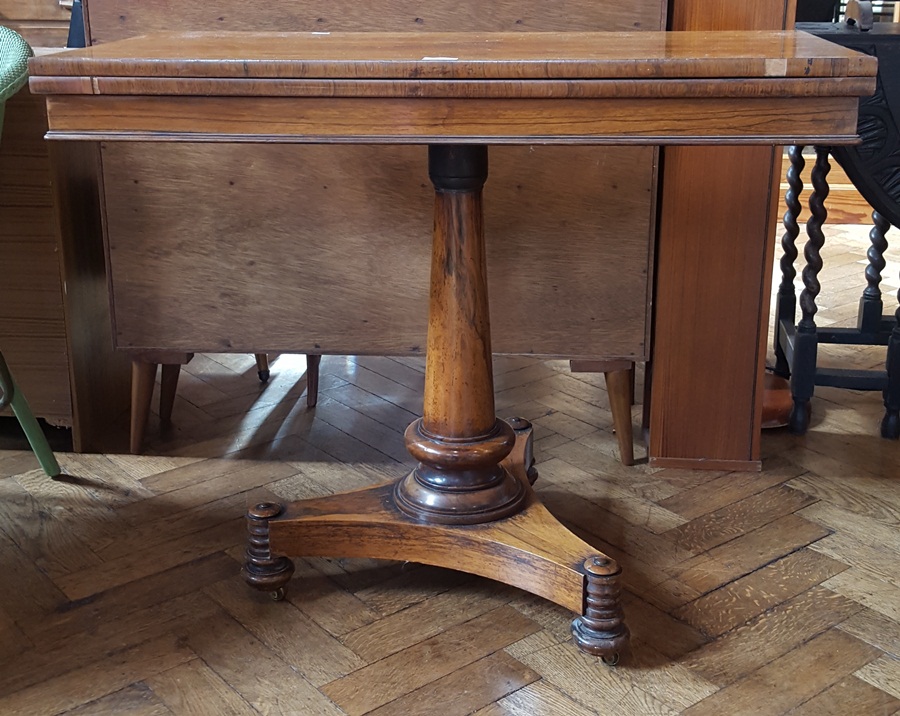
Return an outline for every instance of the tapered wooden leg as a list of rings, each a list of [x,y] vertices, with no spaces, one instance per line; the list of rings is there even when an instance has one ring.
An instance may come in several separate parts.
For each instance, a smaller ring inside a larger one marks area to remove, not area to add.
[[[635,363],[626,360],[619,359],[615,360],[570,360],[570,369],[574,372],[604,372],[612,415],[622,463],[629,466],[634,464],[633,445],[633,430],[631,414],[631,407],[634,403]],[[645,387],[650,382],[645,381]]]
[[[163,364],[161,371],[160,404],[160,419],[162,423],[166,424],[170,423],[173,410],[179,377],[181,369],[181,365],[177,364]]]
[[[130,442],[131,454],[140,454],[149,414],[158,364],[163,366],[161,383],[160,408],[160,418],[164,423],[170,421],[178,379],[180,366],[189,362],[193,357],[193,353],[186,353],[167,351],[146,351],[135,355],[132,360],[132,388]]]
[[[321,359],[321,355],[307,355],[307,408],[314,408],[317,404],[318,397],[319,371]]]
[[[135,359],[132,364],[130,444],[130,453],[135,454],[140,454],[151,404],[158,364]]]
[[[263,353],[255,354],[255,358],[256,362],[259,380],[264,383],[268,381],[270,377],[270,372],[268,358],[267,354]]]
[[[633,383],[634,366],[629,369],[604,372],[605,376],[621,460],[624,465],[629,466],[634,464],[633,443],[633,434],[631,410],[631,394]]]

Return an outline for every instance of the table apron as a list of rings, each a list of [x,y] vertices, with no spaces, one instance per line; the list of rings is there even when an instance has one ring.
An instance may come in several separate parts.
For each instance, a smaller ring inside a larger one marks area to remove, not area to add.
[[[670,98],[549,98],[545,99],[437,98],[93,96],[49,96],[48,101],[49,139],[220,142],[353,143],[435,144],[439,143],[594,144],[856,144],[856,97]]]

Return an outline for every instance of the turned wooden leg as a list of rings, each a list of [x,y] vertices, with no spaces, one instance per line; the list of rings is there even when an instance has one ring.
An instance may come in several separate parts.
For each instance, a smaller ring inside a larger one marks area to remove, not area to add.
[[[629,370],[622,370],[604,372],[620,455],[620,460],[624,465],[629,466],[634,464],[633,444],[633,434],[631,410],[632,403],[631,399],[634,370],[633,364]]]
[[[830,170],[828,147],[816,147],[817,158],[811,174],[813,189],[809,202],[811,216],[807,222],[807,241],[804,251],[806,265],[802,273],[804,288],[800,295],[801,319],[797,326],[791,370],[791,387],[793,406],[789,422],[791,433],[804,435],[810,423],[810,402],[814,392],[817,357],[818,338],[815,317],[817,310],[816,300],[821,288],[818,275],[823,266],[820,252],[824,244],[824,234],[822,228],[827,217],[825,202],[829,192],[827,175]]]
[[[307,408],[314,408],[317,404],[318,397],[319,371],[321,359],[321,355],[307,355]]]
[[[521,510],[526,495],[522,484],[500,465],[515,443],[514,429],[495,415],[482,200],[482,188],[487,177],[487,148],[483,146],[437,145],[429,146],[429,174],[435,189],[435,208],[423,418],[411,424],[405,434],[407,449],[420,463],[396,488],[396,505],[407,514],[427,522],[449,524],[473,524],[496,520]]]
[[[857,327],[860,332],[874,334],[878,333],[880,329],[884,310],[880,285],[882,279],[881,272],[886,266],[884,255],[888,248],[888,243],[886,234],[890,226],[889,222],[877,212],[872,212],[873,228],[869,231],[870,246],[867,251],[867,258],[868,262],[865,271],[865,276],[867,284],[860,299],[858,315]]]
[[[151,404],[157,370],[157,363],[146,362],[136,358],[132,363],[131,408],[130,441],[130,453],[135,454],[140,454]]]
[[[181,368],[181,364],[163,364],[161,371],[160,402],[160,419],[163,424],[169,424],[171,420],[180,372]]]
[[[247,522],[249,541],[246,553],[246,561],[242,570],[242,576],[250,586],[263,591],[268,591],[274,600],[279,601],[285,597],[285,587],[293,575],[295,568],[292,561],[284,556],[273,556],[270,549],[269,536],[269,520],[282,514],[283,506],[273,503],[261,503],[249,509],[247,516]]]
[[[264,383],[268,381],[270,377],[270,372],[268,358],[267,354],[263,353],[255,354],[255,358],[256,362],[259,380]]]
[[[606,664],[613,665],[618,663],[620,654],[629,641],[629,632],[624,623],[620,600],[620,590],[617,581],[622,572],[613,561],[604,555],[598,555],[585,561],[583,568],[586,576],[585,589],[585,610],[583,615],[576,618],[572,623],[572,631],[575,642],[582,650],[601,657]]]
[[[781,242],[783,253],[780,260],[781,278],[776,300],[774,342],[774,349],[776,360],[775,373],[786,378],[790,375],[790,365],[785,349],[781,327],[783,323],[793,327],[796,321],[796,294],[794,286],[794,280],[796,276],[795,262],[798,256],[796,242],[800,231],[798,221],[802,208],[800,199],[803,189],[803,184],[801,176],[805,163],[802,146],[794,145],[788,148],[790,166],[787,173],[788,189],[785,195],[786,210],[783,219],[784,232]]]

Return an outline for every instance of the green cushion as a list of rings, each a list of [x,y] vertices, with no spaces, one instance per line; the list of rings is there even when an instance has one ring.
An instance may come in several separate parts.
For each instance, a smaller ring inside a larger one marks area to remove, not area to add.
[[[28,59],[33,54],[31,48],[19,34],[8,28],[0,26],[0,129],[2,129],[3,113],[6,100],[18,91],[27,81]]]

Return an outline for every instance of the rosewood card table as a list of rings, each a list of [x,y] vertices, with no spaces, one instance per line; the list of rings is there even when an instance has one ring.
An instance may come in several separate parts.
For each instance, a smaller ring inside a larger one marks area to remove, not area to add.
[[[799,32],[633,33],[431,33],[159,34],[39,58],[32,62],[31,91],[48,95],[49,139],[100,141],[341,143],[428,144],[428,168],[435,195],[424,414],[406,430],[406,444],[419,466],[399,482],[287,505],[259,504],[248,511],[249,541],[244,576],[250,584],[280,597],[293,571],[290,556],[368,557],[415,561],[479,574],[529,591],[577,612],[572,628],[577,645],[614,663],[629,640],[619,600],[619,565],[567,531],[535,498],[530,425],[522,419],[500,420],[495,416],[482,204],[491,144],[843,144],[855,142],[857,97],[873,92],[876,61]]]

